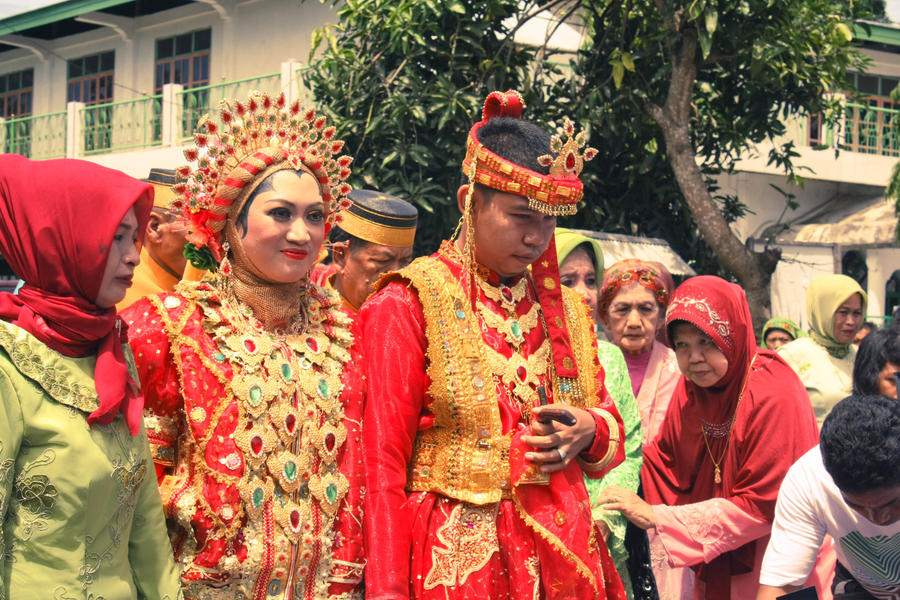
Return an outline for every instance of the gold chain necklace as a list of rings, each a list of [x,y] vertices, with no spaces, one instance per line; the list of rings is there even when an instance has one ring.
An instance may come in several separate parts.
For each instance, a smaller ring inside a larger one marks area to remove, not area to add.
[[[725,437],[725,446],[717,461],[712,452],[705,428],[701,425],[701,430],[708,454],[714,466],[714,484],[722,484],[721,470],[720,466],[726,455],[730,441],[730,437],[739,407],[748,383],[757,355],[755,353],[743,382],[735,408],[729,423]]]

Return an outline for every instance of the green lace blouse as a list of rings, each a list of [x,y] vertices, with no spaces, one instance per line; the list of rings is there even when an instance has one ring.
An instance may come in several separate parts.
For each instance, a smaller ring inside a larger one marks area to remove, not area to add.
[[[20,328],[0,320],[0,530],[0,599],[22,598],[127,600],[140,598],[173,600],[182,597],[178,573],[174,564],[146,436],[143,428],[138,436],[131,436],[121,414],[110,425],[89,426],[85,417],[98,406],[93,377],[96,357],[70,358],[56,352]]]
[[[640,413],[633,392],[629,373],[621,350],[614,344],[598,339],[598,356],[605,373],[605,384],[623,420],[625,435],[625,461],[599,480],[586,478],[587,489],[593,505],[601,490],[613,485],[637,491],[640,481],[640,473],[643,459],[642,452],[642,438]],[[607,540],[607,546],[622,580],[629,599],[633,598],[632,586],[626,567],[628,553],[624,543],[627,520],[618,512],[608,512],[598,506],[592,508],[594,521],[604,521],[611,532]]]

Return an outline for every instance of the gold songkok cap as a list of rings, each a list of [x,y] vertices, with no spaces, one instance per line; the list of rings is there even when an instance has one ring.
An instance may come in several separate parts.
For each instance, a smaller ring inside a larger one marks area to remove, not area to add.
[[[372,190],[353,190],[349,194],[350,205],[341,212],[341,219],[337,226],[345,232],[355,237],[374,244],[398,247],[413,246],[416,231],[418,211],[412,204],[397,197],[388,195]]]
[[[175,169],[152,168],[148,176],[144,181],[151,184],[154,189],[154,200],[153,207],[158,208],[169,209],[171,202],[175,200],[176,194],[172,187],[176,184]]]

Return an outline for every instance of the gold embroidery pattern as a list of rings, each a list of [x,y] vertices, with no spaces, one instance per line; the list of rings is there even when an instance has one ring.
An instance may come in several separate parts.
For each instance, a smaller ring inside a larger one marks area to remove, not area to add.
[[[448,497],[474,504],[486,504],[500,501],[503,490],[509,487],[509,450],[510,436],[503,436],[498,405],[482,351],[485,346],[480,329],[469,325],[477,323],[462,286],[453,276],[442,261],[424,256],[400,272],[400,276],[409,281],[417,290],[425,314],[428,364],[427,371],[431,381],[428,392],[435,417],[434,426],[418,433],[409,467],[408,491],[436,491]]]
[[[186,347],[225,388],[226,398],[201,414],[194,406],[187,415],[202,428],[188,428],[188,435],[203,432],[188,442],[193,451],[189,459],[197,473],[192,476],[191,490],[178,500],[179,513],[191,514],[197,506],[218,526],[214,536],[230,539],[242,528],[251,555],[240,564],[224,565],[233,557],[225,556],[219,572],[245,571],[262,560],[262,529],[251,535],[256,523],[268,522],[284,537],[274,537],[278,552],[297,553],[289,573],[256,582],[259,572],[251,570],[238,577],[257,586],[296,587],[302,596],[304,587],[320,586],[332,569],[332,526],[350,483],[339,470],[336,458],[347,437],[343,414],[341,373],[350,356],[350,320],[340,309],[337,294],[312,285],[305,302],[305,311],[285,331],[267,332],[246,307],[234,298],[226,282],[212,286],[208,283],[182,283],[177,290],[190,302],[175,324],[160,301],[154,303],[169,332],[171,353],[179,373],[181,390],[186,388],[180,356]],[[206,463],[205,449],[225,411],[233,402],[237,403],[238,417],[233,436],[238,451],[219,460],[229,473]],[[208,477],[238,491],[240,499],[233,511],[229,502],[216,512],[205,498],[203,488]],[[215,356],[181,331],[197,307],[201,311],[203,327],[215,345]],[[226,377],[225,366],[231,365],[232,377]]]
[[[540,306],[535,302],[528,311],[520,317],[511,316],[505,317],[498,314],[482,303],[478,301],[478,312],[483,320],[485,325],[496,330],[504,335],[505,338],[517,351],[524,342],[525,338],[538,323]]]
[[[425,589],[433,589],[439,585],[452,587],[464,584],[469,575],[478,571],[484,567],[495,553],[499,552],[499,544],[496,528],[497,503],[477,506],[457,502],[444,524],[436,532],[438,543],[432,546],[432,566],[423,585]]]
[[[730,327],[730,323],[727,319],[723,319],[716,310],[711,307],[706,299],[696,298],[681,297],[673,299],[667,310],[667,317],[678,307],[685,309],[693,308],[700,313],[706,315],[709,324],[730,346],[732,342],[729,336],[731,332]]]
[[[52,484],[47,476],[43,474],[28,474],[35,468],[53,463],[56,458],[55,450],[47,449],[37,458],[24,466],[14,482],[15,491],[16,517],[20,526],[20,537],[27,542],[35,532],[47,530],[47,520],[51,518],[53,509],[59,496],[56,486]]]
[[[37,383],[52,397],[58,402],[87,413],[94,412],[99,406],[99,401],[92,381],[83,377],[85,385],[75,381],[78,373],[66,366],[61,355],[49,348],[24,330],[6,321],[0,321],[0,344],[8,353],[13,363],[20,372]]]

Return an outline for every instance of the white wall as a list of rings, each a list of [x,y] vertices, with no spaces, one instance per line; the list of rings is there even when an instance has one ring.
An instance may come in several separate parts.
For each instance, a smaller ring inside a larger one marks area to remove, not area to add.
[[[114,101],[129,100],[154,93],[155,40],[209,27],[212,31],[212,44],[210,60],[210,84],[279,72],[281,62],[292,59],[307,63],[313,29],[338,20],[330,6],[313,1],[287,0],[247,0],[235,3],[225,0],[222,4],[229,8],[224,19],[212,6],[195,2],[173,9],[134,19],[134,28],[127,41],[110,28],[102,28],[52,41],[34,40],[46,50],[47,59],[42,61],[29,50],[21,49],[0,53],[0,75],[33,67],[35,77],[33,115],[64,110],[66,101],[67,60],[111,50],[115,51]]]
[[[805,308],[806,290],[811,280],[820,275],[835,273],[832,246],[810,246],[784,246],[782,257],[772,277],[771,283],[772,317],[788,317],[800,325],[805,330],[809,327]]]

